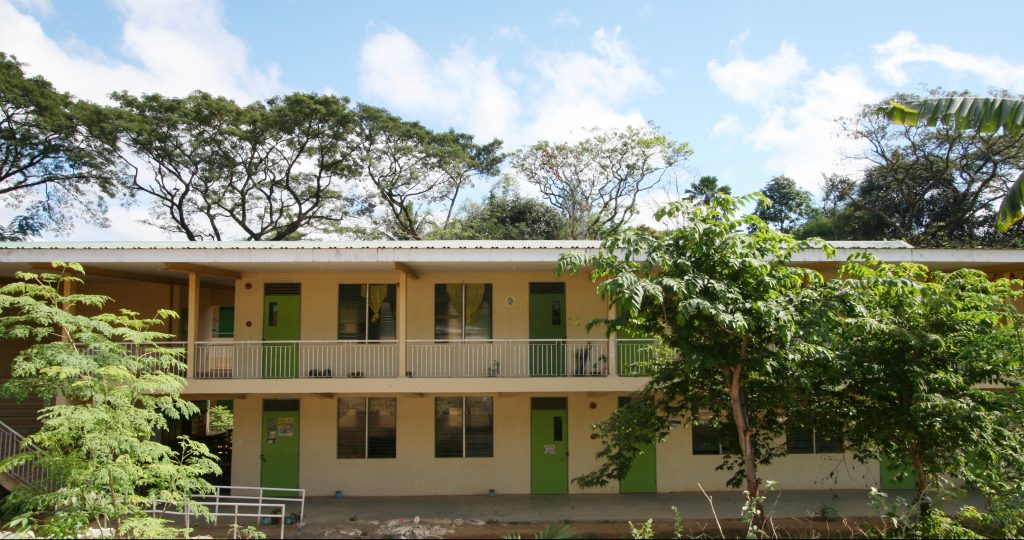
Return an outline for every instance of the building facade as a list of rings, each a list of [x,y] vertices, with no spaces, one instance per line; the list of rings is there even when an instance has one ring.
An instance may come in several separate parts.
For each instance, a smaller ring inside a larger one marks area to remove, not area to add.
[[[584,491],[570,480],[596,468],[600,441],[591,438],[592,428],[645,383],[645,367],[651,358],[642,340],[607,335],[602,327],[587,328],[587,323],[610,313],[587,275],[556,275],[555,266],[561,252],[597,250],[597,242],[530,241],[516,242],[466,242],[98,243],[0,243],[0,276],[11,280],[17,270],[40,270],[55,260],[82,263],[87,271],[81,292],[111,296],[110,308],[127,308],[147,316],[164,307],[183,314],[164,328],[187,352],[187,399],[231,402],[234,414],[230,475],[232,485],[306,488],[308,495],[406,495],[659,492],[724,489],[729,472],[715,470],[730,439],[709,428],[680,427],[638,459],[627,479]],[[782,489],[893,487],[878,462],[860,463],[840,452],[824,427],[818,432],[792,432],[786,442],[792,454],[763,469],[763,478],[781,481]],[[938,269],[975,267],[999,276],[1024,269],[1024,252],[1011,250],[918,250],[900,242],[838,243],[839,255],[831,261],[818,252],[800,254],[795,262],[830,273],[853,251],[869,251],[885,261],[917,261]],[[38,402],[4,402],[0,420],[25,433],[33,430]],[[10,361],[20,344],[7,342],[0,348],[0,379],[9,376]]]

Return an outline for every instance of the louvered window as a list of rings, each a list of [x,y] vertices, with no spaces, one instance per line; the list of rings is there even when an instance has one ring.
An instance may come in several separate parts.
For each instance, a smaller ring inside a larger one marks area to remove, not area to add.
[[[337,455],[338,459],[367,458],[396,458],[397,406],[397,398],[360,398],[342,398],[338,400],[338,430]]]
[[[435,457],[441,458],[450,457],[493,457],[493,399],[489,397],[437,397],[435,403]]]
[[[435,340],[488,339],[493,338],[492,284],[435,284]]]
[[[339,286],[338,311],[338,340],[352,340],[391,341],[396,339],[397,331],[397,287],[393,284],[343,284]]]

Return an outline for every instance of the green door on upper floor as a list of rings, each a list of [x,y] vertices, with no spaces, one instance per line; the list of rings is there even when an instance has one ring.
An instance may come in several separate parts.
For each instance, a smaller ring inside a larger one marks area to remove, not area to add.
[[[299,459],[300,421],[298,400],[276,400],[268,399],[263,401],[263,412],[261,438],[261,486],[277,488],[299,488]],[[294,493],[266,491],[265,496],[294,496]]]
[[[286,343],[264,343],[262,347],[262,378],[295,378],[298,374],[298,361],[299,349],[297,341],[301,339],[300,294],[300,284],[292,283],[265,284],[264,301],[263,342],[281,341]]]
[[[568,419],[566,398],[531,398],[531,494],[568,494]]]
[[[530,283],[529,310],[530,368],[530,376],[564,376],[566,372],[566,350],[564,341],[566,336],[565,283]]]
[[[626,476],[619,481],[619,487],[620,493],[657,493],[656,445],[652,443],[640,447],[641,453],[634,459]],[[632,398],[622,395],[619,399],[619,407],[624,406]]]

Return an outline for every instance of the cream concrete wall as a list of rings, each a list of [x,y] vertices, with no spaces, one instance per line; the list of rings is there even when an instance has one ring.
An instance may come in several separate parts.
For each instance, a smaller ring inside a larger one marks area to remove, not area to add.
[[[567,337],[571,339],[604,338],[603,330],[597,327],[587,332],[586,325],[593,318],[607,316],[607,309],[595,292],[593,283],[584,275],[555,277],[552,272],[427,272],[408,280],[408,314],[399,313],[398,317],[407,317],[409,340],[432,340],[434,336],[434,285],[441,283],[492,283],[493,321],[493,336],[497,339],[525,339],[529,337],[529,282],[566,282]],[[236,326],[236,340],[260,340],[262,336],[263,284],[268,283],[288,282],[301,283],[301,340],[334,340],[337,336],[337,301],[339,284],[381,283],[399,283],[399,272],[297,272],[293,273],[244,273],[235,292]],[[510,305],[505,302],[509,297],[514,302]]]
[[[878,461],[856,462],[851,454],[792,454],[776,460],[770,465],[758,467],[761,479],[779,481],[778,490],[804,489],[861,489],[878,485]],[[692,428],[688,426],[674,429],[666,440],[657,446],[658,492],[699,491],[698,483],[707,491],[728,489],[725,482],[732,476],[732,472],[715,470],[722,462],[722,455],[692,455]]]
[[[262,400],[257,398],[233,399],[234,426],[232,434],[233,442],[231,481],[231,485],[252,487],[261,485],[261,462],[260,458],[261,448],[260,440],[262,427]],[[300,437],[306,436],[306,430],[300,428]]]
[[[310,496],[329,496],[339,489],[352,496],[459,495],[486,494],[490,488],[502,494],[526,494],[530,493],[530,395],[524,393],[508,396],[494,395],[494,458],[434,458],[434,395],[397,395],[397,457],[393,459],[336,459],[337,397],[307,396],[300,399],[300,484]],[[779,489],[854,489],[877,485],[878,462],[859,464],[848,455],[790,455],[761,470],[762,478],[780,481]],[[698,483],[707,490],[724,490],[730,473],[714,470],[721,461],[720,456],[692,456],[690,428],[678,428],[657,448],[658,492],[699,491]],[[591,426],[607,417],[617,405],[617,394],[570,393],[568,399],[569,480],[586,473],[601,465],[595,454],[602,448],[599,440],[591,439]],[[239,485],[259,485],[262,400],[247,397],[236,401],[232,484]],[[618,484],[614,481],[603,487],[582,489],[570,482],[569,493],[618,493]]]

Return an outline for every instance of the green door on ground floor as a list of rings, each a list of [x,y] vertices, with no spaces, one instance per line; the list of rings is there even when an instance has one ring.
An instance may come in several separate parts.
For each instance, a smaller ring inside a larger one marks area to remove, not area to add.
[[[911,466],[897,466],[887,456],[883,456],[880,460],[880,481],[882,490],[891,489],[914,489],[916,484]],[[896,480],[896,476],[902,473],[906,476],[900,480]]]
[[[567,398],[531,398],[531,494],[568,494],[568,429]]]
[[[292,488],[299,488],[299,447],[300,433],[299,400],[277,400],[265,399],[263,403],[261,454],[261,487]],[[280,493],[278,496],[291,496],[295,494]],[[269,491],[265,495],[276,496]]]
[[[657,493],[656,445],[652,443],[641,447],[641,453],[634,459],[626,476],[620,480],[619,485],[620,493]],[[625,405],[631,398],[627,396],[620,396],[619,401],[619,407]]]

